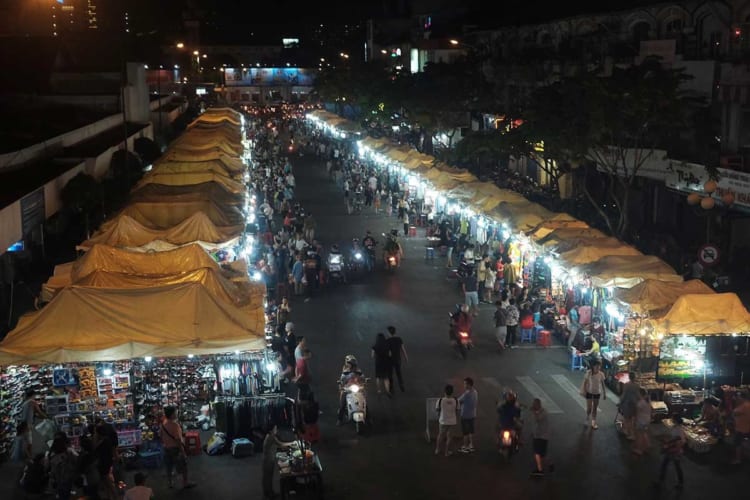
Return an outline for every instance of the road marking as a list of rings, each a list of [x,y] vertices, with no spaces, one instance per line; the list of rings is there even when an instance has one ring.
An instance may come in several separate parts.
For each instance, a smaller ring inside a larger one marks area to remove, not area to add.
[[[528,376],[517,376],[516,378],[521,385],[530,393],[533,398],[539,398],[547,412],[551,414],[561,414],[565,412],[558,406],[532,378]]]
[[[564,391],[570,395],[582,409],[586,410],[587,403],[585,399],[580,395],[579,388],[574,385],[565,375],[561,374],[550,375],[561,387]],[[598,410],[601,411],[601,408]]]
[[[495,388],[499,389],[503,389],[502,385],[495,378],[491,377],[483,377],[482,380]]]

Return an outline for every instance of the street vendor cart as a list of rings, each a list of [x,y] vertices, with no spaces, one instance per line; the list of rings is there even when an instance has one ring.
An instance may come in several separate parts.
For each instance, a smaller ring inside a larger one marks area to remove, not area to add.
[[[292,449],[276,453],[276,461],[279,471],[279,488],[282,500],[289,499],[292,494],[297,498],[301,498],[319,500],[323,499],[322,467],[317,454],[309,449],[290,448]]]

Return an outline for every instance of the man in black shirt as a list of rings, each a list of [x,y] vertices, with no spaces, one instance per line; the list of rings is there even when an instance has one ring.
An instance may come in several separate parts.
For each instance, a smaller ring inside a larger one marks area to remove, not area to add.
[[[401,391],[405,391],[401,368],[402,355],[403,356],[403,360],[408,362],[408,358],[403,341],[396,333],[396,328],[393,326],[388,326],[389,338],[386,339],[386,344],[389,351],[391,360],[389,373],[389,377],[391,392],[393,392],[394,383],[393,382],[393,372],[395,371]]]

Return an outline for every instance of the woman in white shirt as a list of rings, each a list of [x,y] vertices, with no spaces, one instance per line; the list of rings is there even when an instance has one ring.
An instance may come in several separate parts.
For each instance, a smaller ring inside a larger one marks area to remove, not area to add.
[[[584,425],[591,425],[591,429],[598,429],[596,418],[600,398],[606,400],[605,376],[600,369],[600,363],[594,360],[591,364],[591,369],[587,372],[580,389],[580,394],[586,398],[587,404],[587,417]]]

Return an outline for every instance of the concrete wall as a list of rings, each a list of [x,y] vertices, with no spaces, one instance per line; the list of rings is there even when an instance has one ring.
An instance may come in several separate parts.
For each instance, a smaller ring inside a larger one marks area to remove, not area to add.
[[[0,253],[2,253],[10,246],[24,237],[22,230],[21,207],[21,199],[0,210]],[[85,165],[81,162],[56,178],[50,181],[43,186],[44,190],[45,206],[45,215],[47,219],[58,212],[62,205],[60,198],[60,192],[68,181],[70,179],[79,173],[84,171]]]

